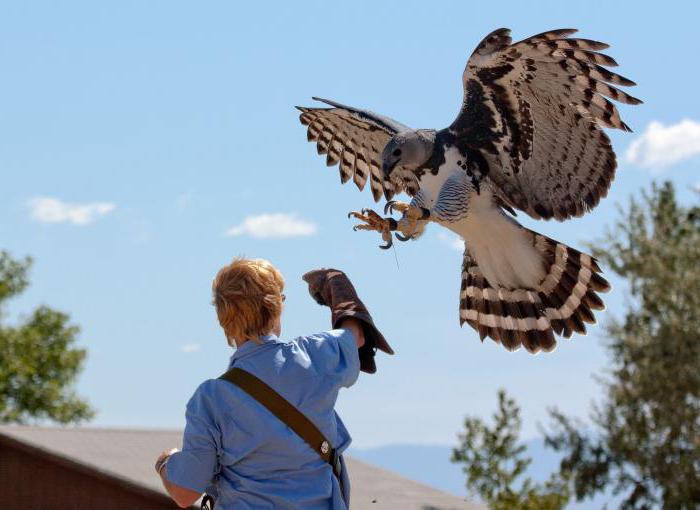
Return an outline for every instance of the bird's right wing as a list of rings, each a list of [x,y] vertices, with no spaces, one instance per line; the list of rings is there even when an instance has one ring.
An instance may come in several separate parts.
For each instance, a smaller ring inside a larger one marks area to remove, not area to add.
[[[396,179],[384,179],[382,168],[382,151],[387,142],[396,134],[410,128],[393,120],[371,112],[350,107],[328,100],[312,98],[333,106],[330,108],[297,107],[301,112],[300,119],[301,123],[308,126],[307,136],[309,141],[316,141],[318,154],[327,154],[326,163],[330,166],[340,163],[340,177],[343,184],[352,178],[360,191],[369,179],[374,200],[378,202],[383,194],[388,201],[396,194],[404,190],[413,196],[417,190],[414,173],[398,169],[392,174],[400,176]]]
[[[543,33],[513,44],[508,29],[499,29],[488,35],[473,52],[463,74],[464,96],[462,109],[450,128],[458,143],[479,153],[488,163],[488,175],[500,198],[508,205],[523,211],[531,217],[562,220],[581,215],[594,208],[609,189],[616,167],[615,155],[603,127],[631,130],[620,118],[618,110],[610,99],[628,104],[640,104],[640,100],[611,85],[635,85],[631,81],[606,69],[617,64],[613,59],[596,51],[608,47],[602,42],[568,37],[576,30],[564,29]]]

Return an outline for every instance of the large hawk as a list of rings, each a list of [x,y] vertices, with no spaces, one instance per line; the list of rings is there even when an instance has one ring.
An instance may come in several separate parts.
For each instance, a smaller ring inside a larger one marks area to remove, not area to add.
[[[437,223],[460,235],[465,240],[460,301],[460,318],[478,331],[482,341],[487,335],[511,351],[523,345],[530,353],[555,348],[554,333],[566,337],[586,331],[585,323],[595,323],[593,311],[605,308],[597,293],[610,290],[594,258],[524,227],[512,218],[515,208],[536,219],[566,219],[580,216],[594,208],[607,193],[615,174],[616,158],[603,126],[630,131],[609,98],[629,105],[642,102],[610,84],[628,86],[635,83],[605,68],[618,65],[612,58],[597,51],[609,46],[597,41],[569,37],[576,29],[553,30],[513,43],[508,29],[498,29],[485,37],[470,56],[463,74],[464,98],[457,119],[445,130],[412,129],[386,117],[322,99],[330,108],[299,107],[301,123],[308,126],[308,139],[317,143],[318,153],[327,154],[327,165],[339,164],[342,183],[352,179],[361,191],[368,180],[375,200],[386,197],[385,214],[396,210],[404,214],[398,221],[367,209],[349,214],[363,222],[355,229],[380,231],[388,249],[394,230],[399,240],[417,239],[430,221]],[[412,196],[410,204],[391,200],[400,191]]]

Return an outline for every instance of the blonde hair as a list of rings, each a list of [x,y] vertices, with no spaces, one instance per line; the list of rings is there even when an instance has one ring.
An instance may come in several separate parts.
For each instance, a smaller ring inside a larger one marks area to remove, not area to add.
[[[233,260],[233,262],[219,270],[212,284],[213,300],[219,322],[223,329],[229,342],[253,339],[259,342],[259,337],[270,332],[282,311],[284,280],[281,274],[269,261],[262,259],[248,259],[240,257]]]

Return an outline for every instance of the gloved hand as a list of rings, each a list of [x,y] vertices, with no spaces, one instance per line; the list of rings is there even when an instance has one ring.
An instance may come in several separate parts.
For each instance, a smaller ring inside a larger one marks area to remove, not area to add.
[[[384,337],[375,325],[372,318],[367,309],[358,296],[351,282],[343,272],[335,269],[319,269],[310,271],[303,275],[303,280],[308,283],[310,295],[321,305],[330,307],[332,314],[331,323],[334,328],[338,327],[342,320],[348,318],[355,318],[362,323],[365,336],[365,345],[359,349],[359,353],[361,370],[368,373],[376,373],[376,367],[374,359],[376,349],[380,349],[388,354],[395,354]]]

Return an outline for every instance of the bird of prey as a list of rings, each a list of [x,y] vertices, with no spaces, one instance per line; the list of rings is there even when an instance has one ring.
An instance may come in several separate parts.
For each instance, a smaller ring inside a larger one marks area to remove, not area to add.
[[[463,73],[463,103],[454,123],[443,129],[413,129],[381,115],[318,98],[330,107],[298,107],[302,124],[308,126],[308,141],[316,141],[318,153],[327,155],[327,165],[339,164],[341,182],[352,179],[361,191],[368,181],[375,200],[386,197],[385,215],[401,212],[402,218],[383,217],[368,208],[349,215],[363,222],[354,229],[380,231],[388,249],[394,232],[398,240],[417,239],[431,221],[456,233],[465,241],[460,297],[460,323],[474,327],[482,339],[488,336],[511,351],[523,346],[530,352],[551,351],[556,345],[554,334],[569,338],[573,332],[586,333],[586,323],[595,323],[593,311],[605,308],[598,294],[610,289],[593,257],[520,225],[514,218],[516,208],[534,219],[564,220],[590,212],[607,193],[615,174],[616,158],[604,127],[630,131],[610,99],[631,105],[642,102],[612,85],[631,86],[635,83],[606,69],[618,63],[600,51],[609,45],[588,39],[570,37],[576,29],[553,30],[513,43],[508,29],[498,29],[484,37],[470,57]],[[391,199],[402,191],[413,197],[409,204]]]

